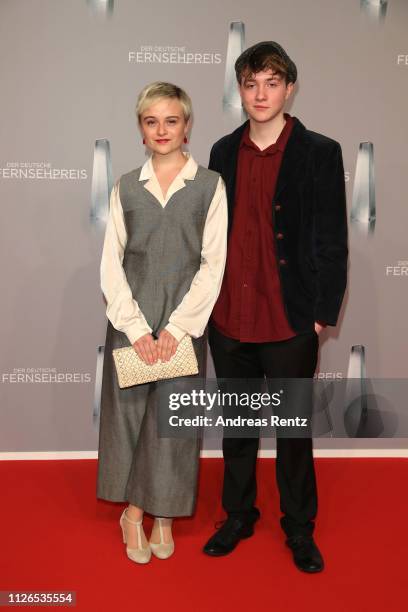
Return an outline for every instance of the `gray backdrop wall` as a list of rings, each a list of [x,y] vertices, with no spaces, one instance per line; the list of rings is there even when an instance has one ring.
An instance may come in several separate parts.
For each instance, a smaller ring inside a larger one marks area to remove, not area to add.
[[[99,380],[106,326],[105,306],[99,285],[99,267],[108,197],[113,180],[144,162],[146,154],[135,122],[134,107],[138,91],[152,80],[171,80],[186,89],[192,98],[196,115],[189,150],[205,166],[212,143],[242,120],[231,86],[232,61],[240,49],[261,40],[276,40],[285,47],[298,66],[299,80],[289,111],[311,129],[328,135],[342,143],[350,220],[350,283],[337,329],[323,333],[318,376],[328,379],[360,375],[383,378],[407,378],[407,334],[406,319],[408,290],[406,111],[408,85],[407,0],[255,0],[155,1],[154,6],[134,0],[0,0],[1,129],[0,183],[1,203],[1,314],[0,453],[97,450]],[[405,438],[318,439],[315,447],[340,452],[345,449],[405,452],[408,446]],[[219,449],[218,442],[207,440],[204,448]],[[264,441],[264,449],[272,448],[272,440]]]

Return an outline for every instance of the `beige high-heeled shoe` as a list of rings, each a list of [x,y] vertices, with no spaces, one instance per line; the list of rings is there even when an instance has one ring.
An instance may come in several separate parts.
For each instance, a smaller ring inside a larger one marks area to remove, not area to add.
[[[123,523],[124,519],[128,522],[137,526],[138,548],[134,548],[132,549],[126,546],[126,550],[128,558],[137,563],[144,564],[150,561],[151,557],[151,549],[149,545],[145,548],[142,547],[141,535],[142,525],[142,520],[138,521],[134,521],[128,518],[126,514],[126,508],[125,508],[120,518],[120,524],[122,531],[123,538],[123,542],[126,543],[126,535]]]
[[[167,543],[164,542],[164,537],[163,532],[162,521],[166,519],[155,517],[155,521],[157,520],[159,525],[160,539],[160,543],[154,543],[149,540],[149,545],[153,553],[157,558],[162,559],[166,559],[170,557],[174,552],[175,547],[173,538],[171,542]]]

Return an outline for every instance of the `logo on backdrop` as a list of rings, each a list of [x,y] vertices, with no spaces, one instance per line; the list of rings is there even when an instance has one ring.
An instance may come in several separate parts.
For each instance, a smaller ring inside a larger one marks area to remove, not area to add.
[[[336,437],[363,438],[396,437],[399,431],[407,431],[408,420],[405,419],[405,408],[406,386],[395,385],[395,380],[376,380],[372,378],[367,378],[366,367],[366,348],[362,345],[353,345],[350,352],[347,375],[343,382],[337,379],[320,380],[313,386],[315,408],[313,414],[314,426],[319,435],[336,433]],[[394,394],[397,387],[397,395]]]
[[[359,430],[367,417],[367,404],[365,349],[364,345],[355,345],[351,347],[348,367],[344,421],[345,429],[350,437],[356,437]]]
[[[98,225],[105,225],[107,219],[109,208],[109,200],[111,191],[113,186],[112,169],[110,146],[108,139],[104,138],[95,140],[91,193],[91,201],[92,203],[90,215],[91,223]]]
[[[244,112],[242,107],[240,95],[238,90],[235,69],[235,61],[244,50],[245,40],[245,24],[241,21],[232,21],[229,28],[226,59],[224,83],[223,101],[222,99],[224,113],[238,125],[244,120]]]
[[[384,20],[385,18],[388,4],[388,0],[360,0],[360,8],[362,12],[372,19],[380,22]]]
[[[373,233],[375,228],[376,214],[375,184],[374,175],[374,162],[373,143],[369,142],[363,142],[359,144],[354,182],[352,204],[350,216],[350,220],[353,225],[359,229],[363,230],[363,233]]]
[[[29,383],[49,383],[87,383],[92,381],[91,374],[87,372],[65,372],[59,371],[55,368],[33,367],[28,368],[13,368],[13,370],[9,372],[1,372],[1,382],[10,384]]]
[[[408,54],[401,54],[397,55],[397,65],[399,65],[408,66]]]
[[[113,14],[114,6],[114,0],[86,0],[89,9],[92,14],[99,16],[109,17]]]
[[[408,277],[408,260],[399,260],[393,265],[385,265],[385,272],[386,276],[399,277]]]
[[[193,51],[184,46],[181,47],[177,46],[143,45],[137,50],[130,50],[128,53],[128,59],[129,63],[137,63],[147,64],[151,63],[174,64],[206,64],[204,65],[219,64],[223,61],[220,53],[212,51]]]
[[[4,179],[19,180],[83,180],[88,178],[88,174],[86,169],[70,168],[56,168],[52,166],[51,162],[20,162],[15,161],[11,162],[6,162],[5,166],[0,168],[0,177]]]
[[[366,353],[364,345],[354,345],[351,349],[346,390],[344,420],[345,431],[349,437],[366,438],[393,437],[397,433],[399,417],[396,411],[394,402],[387,400],[386,394],[391,391],[390,382],[395,389],[395,381],[376,381],[383,383],[379,388],[374,381],[366,377]],[[383,390],[375,392],[378,388]]]
[[[97,348],[96,373],[95,378],[94,396],[93,413],[93,421],[96,425],[100,416],[101,395],[102,383],[102,379],[104,359],[104,345],[99,345]]]

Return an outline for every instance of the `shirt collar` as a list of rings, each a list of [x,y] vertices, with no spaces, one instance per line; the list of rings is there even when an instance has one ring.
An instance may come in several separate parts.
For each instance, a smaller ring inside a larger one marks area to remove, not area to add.
[[[187,159],[187,161],[177,176],[183,180],[194,180],[197,172],[198,167],[197,163],[189,152],[183,152],[183,154]],[[143,165],[140,173],[139,180],[140,181],[148,180],[152,178],[154,174],[154,171],[152,161],[152,156],[150,156]]]
[[[293,117],[287,113],[284,113],[284,117],[286,122],[276,142],[272,144],[268,147],[261,151],[257,145],[250,139],[249,134],[250,125],[249,122],[243,133],[240,145],[240,147],[246,146],[254,149],[259,152],[264,153],[262,154],[274,153],[279,150],[283,152],[286,146],[293,124]]]

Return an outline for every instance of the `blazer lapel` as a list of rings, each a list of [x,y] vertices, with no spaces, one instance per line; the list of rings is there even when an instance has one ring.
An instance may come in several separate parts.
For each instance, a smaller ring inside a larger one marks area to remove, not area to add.
[[[231,134],[230,139],[226,148],[224,157],[222,174],[226,185],[229,217],[229,225],[231,224],[233,211],[235,200],[237,170],[239,146],[241,141],[242,135],[249,121],[248,120],[238,128]]]
[[[298,173],[304,169],[307,152],[306,129],[304,125],[294,116],[294,124],[283,154],[280,170],[278,175],[274,198],[274,202],[279,199],[286,186],[292,182]]]

